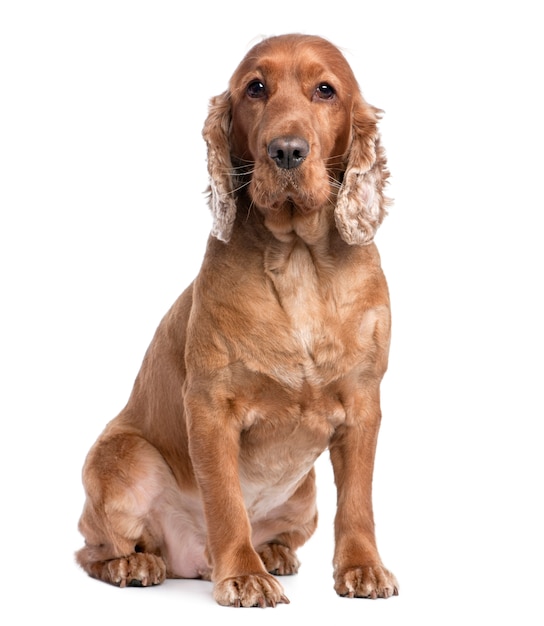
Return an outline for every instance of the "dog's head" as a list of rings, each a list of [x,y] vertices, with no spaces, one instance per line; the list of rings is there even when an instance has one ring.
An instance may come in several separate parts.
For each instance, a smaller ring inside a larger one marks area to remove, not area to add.
[[[227,91],[212,99],[203,133],[208,149],[208,167],[210,178],[210,206],[214,219],[212,234],[222,241],[229,241],[236,213],[236,202],[239,193],[248,193],[254,207],[266,214],[284,211],[306,214],[333,206],[336,226],[342,238],[349,244],[365,245],[371,242],[386,213],[387,200],[382,193],[389,174],[377,127],[380,111],[365,102],[349,65],[338,48],[321,38],[303,35],[285,35],[266,39],[249,51],[232,76]]]

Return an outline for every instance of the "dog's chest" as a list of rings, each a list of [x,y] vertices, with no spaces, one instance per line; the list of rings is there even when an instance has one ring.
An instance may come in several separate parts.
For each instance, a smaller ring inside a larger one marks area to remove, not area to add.
[[[291,347],[296,351],[296,358],[291,360],[292,364],[310,384],[321,384],[335,377],[335,372],[340,375],[341,364],[348,346],[353,344],[350,334],[350,326],[342,316],[344,294],[335,281],[335,269],[332,263],[316,263],[314,255],[305,245],[300,244],[269,259],[268,274],[272,283],[275,297],[287,325]]]
[[[262,332],[262,340],[252,347],[243,339],[246,349],[242,360],[231,366],[231,381],[236,400],[230,405],[238,411],[244,426],[240,459],[240,472],[246,505],[251,516],[263,516],[294,490],[329,443],[336,429],[348,419],[350,389],[356,388],[362,372],[376,356],[377,337],[381,318],[387,311],[382,307],[365,308],[360,294],[364,291],[361,280],[322,254],[318,260],[308,247],[302,244],[268,255],[266,269],[271,285],[268,307],[251,311],[251,318]]]

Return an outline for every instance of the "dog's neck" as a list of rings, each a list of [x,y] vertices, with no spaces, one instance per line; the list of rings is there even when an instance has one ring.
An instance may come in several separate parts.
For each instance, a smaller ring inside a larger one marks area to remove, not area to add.
[[[284,283],[291,275],[294,290],[299,289],[302,283],[308,287],[314,282],[315,277],[320,276],[314,290],[318,291],[317,285],[326,289],[330,281],[331,268],[340,266],[343,260],[350,258],[353,252],[352,248],[342,240],[334,224],[334,208],[331,204],[320,210],[303,212],[287,205],[276,211],[261,211],[247,197],[240,204],[243,208],[238,212],[235,233],[243,242],[259,240],[263,258],[265,273],[269,275],[279,291],[290,290]]]

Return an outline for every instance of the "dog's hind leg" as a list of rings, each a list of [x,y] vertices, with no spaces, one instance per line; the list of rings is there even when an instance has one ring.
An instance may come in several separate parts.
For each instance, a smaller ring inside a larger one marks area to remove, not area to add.
[[[161,554],[164,543],[159,526],[153,523],[152,506],[165,490],[174,485],[174,479],[164,459],[154,447],[138,435],[120,432],[103,435],[89,452],[83,472],[83,479],[87,497],[78,528],[85,539],[85,546],[75,554],[77,562],[91,577],[119,586],[149,586],[163,582],[167,574],[166,564]]]
[[[97,579],[120,587],[131,586],[138,586],[145,587],[162,583],[166,577],[166,566],[161,556],[155,554],[134,552],[122,557],[112,558],[104,558],[104,555],[97,554],[94,546],[85,546],[76,555],[77,561],[90,576]]]

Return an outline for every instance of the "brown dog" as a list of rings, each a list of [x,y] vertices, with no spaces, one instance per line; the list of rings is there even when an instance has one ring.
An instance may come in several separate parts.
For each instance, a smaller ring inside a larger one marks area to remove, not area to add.
[[[313,534],[317,524],[313,462],[329,447],[338,495],[335,529],[334,577],[337,594],[353,597],[388,597],[397,593],[398,583],[380,561],[375,540],[371,496],[373,464],[381,415],[379,389],[387,364],[390,333],[389,296],[373,237],[384,216],[386,202],[382,191],[388,175],[377,129],[379,111],[363,101],[351,69],[337,48],[319,37],[288,35],[266,39],[250,50],[233,75],[227,92],[213,99],[205,126],[214,225],[200,273],[163,319],[148,350],[127,406],[107,427],[87,456],[83,474],[87,497],[79,527],[86,540],[76,559],[91,576],[119,586],[160,584],[166,577],[212,579],[215,599],[222,605],[266,606],[288,601],[274,575],[294,574],[300,566],[295,551]]]

